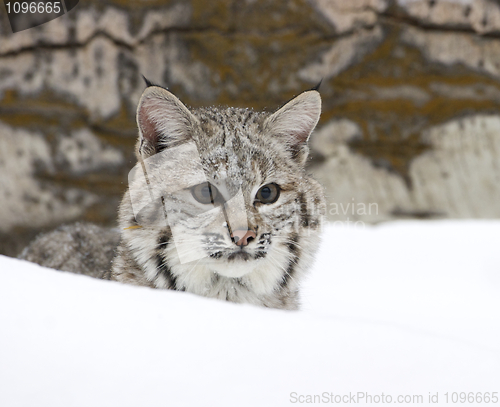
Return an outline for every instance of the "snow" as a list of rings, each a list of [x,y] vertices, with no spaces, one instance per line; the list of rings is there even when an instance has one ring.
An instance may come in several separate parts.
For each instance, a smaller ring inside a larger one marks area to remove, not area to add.
[[[404,405],[397,402],[397,396],[422,395],[423,405],[429,405],[428,396],[438,393],[440,405],[445,405],[445,392],[500,392],[500,252],[498,248],[500,221],[441,221],[437,222],[402,222],[362,228],[328,226],[318,258],[303,289],[303,310],[299,312],[272,310],[208,299],[185,293],[140,288],[46,269],[20,260],[0,256],[0,406],[68,407],[73,406],[283,406],[332,401],[329,397],[362,394],[392,397],[392,405]]]

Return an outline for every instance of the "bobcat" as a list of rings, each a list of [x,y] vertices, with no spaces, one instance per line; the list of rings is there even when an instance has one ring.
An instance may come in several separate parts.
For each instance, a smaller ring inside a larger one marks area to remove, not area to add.
[[[284,309],[297,309],[299,305],[299,282],[311,264],[319,243],[319,234],[325,206],[322,187],[307,175],[304,168],[308,153],[307,140],[318,122],[321,110],[321,99],[316,88],[302,93],[271,114],[248,109],[211,107],[189,110],[179,99],[166,89],[146,81],[147,87],[140,99],[137,111],[139,134],[136,150],[138,162],[129,175],[129,188],[120,204],[118,220],[121,236],[111,268],[95,276],[142,286],[183,291],[230,301]],[[42,247],[51,240],[50,234],[41,237],[25,250],[22,257],[42,264],[36,253],[45,252]],[[103,260],[98,267],[106,268],[110,265]],[[83,273],[76,267],[72,266],[70,271]]]

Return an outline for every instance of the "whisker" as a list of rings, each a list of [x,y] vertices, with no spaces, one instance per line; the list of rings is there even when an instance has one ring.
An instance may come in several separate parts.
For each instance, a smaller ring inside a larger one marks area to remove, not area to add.
[[[295,278],[288,272],[287,268],[282,265],[275,259],[271,256],[268,257],[272,264],[278,268],[283,272],[297,284],[297,286],[299,285]],[[293,263],[296,264],[298,263]]]

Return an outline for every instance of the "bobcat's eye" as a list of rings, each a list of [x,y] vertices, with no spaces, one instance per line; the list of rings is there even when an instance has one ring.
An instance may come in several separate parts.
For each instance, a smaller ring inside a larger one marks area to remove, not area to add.
[[[199,202],[203,204],[207,204],[214,203],[218,195],[218,190],[214,186],[209,183],[202,183],[192,187],[191,192],[193,197]]]
[[[280,193],[280,189],[278,185],[276,184],[273,183],[265,185],[259,189],[256,195],[256,199],[260,202],[266,204],[271,204],[277,201],[279,197]]]

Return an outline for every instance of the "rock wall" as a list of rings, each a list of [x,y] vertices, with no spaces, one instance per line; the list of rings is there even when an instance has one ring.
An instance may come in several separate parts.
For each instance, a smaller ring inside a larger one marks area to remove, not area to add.
[[[117,206],[133,162],[132,152],[136,137],[135,106],[144,87],[140,74],[167,86],[190,106],[220,104],[271,109],[323,79],[321,90],[324,104],[322,119],[313,140],[310,169],[325,185],[329,202],[328,213],[330,220],[376,222],[400,218],[469,217],[500,217],[500,4],[485,0],[271,0],[155,1],[85,0],[67,15],[39,27],[12,34],[3,6],[0,14],[0,253],[15,255],[37,232],[77,219],[113,225]]]

